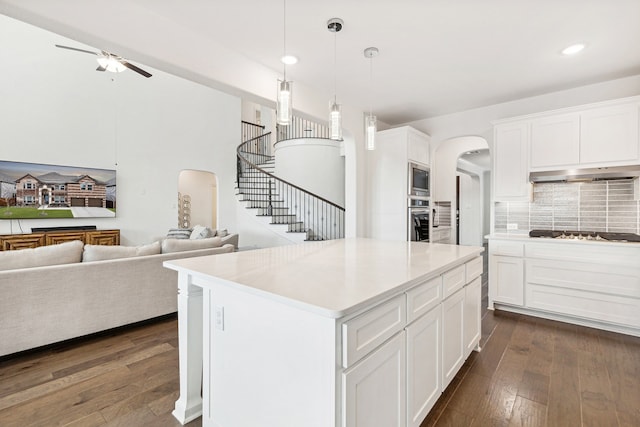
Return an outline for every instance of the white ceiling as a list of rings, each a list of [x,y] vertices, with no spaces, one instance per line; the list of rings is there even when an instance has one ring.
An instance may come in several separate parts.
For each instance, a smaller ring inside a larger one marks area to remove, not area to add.
[[[334,74],[333,59],[334,37],[326,28],[327,19],[338,16],[345,21],[345,27],[337,36],[337,93],[339,102],[367,109],[371,106],[380,120],[392,125],[632,75],[640,74],[640,0],[368,0],[287,0],[287,50],[300,57],[300,63],[287,69],[288,78],[303,83],[330,99],[333,93]],[[0,0],[0,12],[40,25],[88,44],[103,43],[96,48],[126,47],[126,54],[133,63],[172,64],[181,65],[190,54],[203,57],[200,63],[188,62],[192,72],[207,75],[206,67],[226,67],[216,61],[216,49],[224,48],[266,68],[281,72],[280,58],[283,52],[283,0],[183,0]],[[380,55],[373,60],[374,88],[369,77],[370,63],[363,55],[363,49],[370,46],[379,47]],[[588,45],[578,56],[566,57],[558,53],[566,46],[579,41]]]

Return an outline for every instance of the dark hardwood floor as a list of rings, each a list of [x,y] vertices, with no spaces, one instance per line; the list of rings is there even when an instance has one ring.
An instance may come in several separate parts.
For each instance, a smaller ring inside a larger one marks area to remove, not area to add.
[[[640,426],[640,339],[562,323],[502,312],[485,311],[483,315],[482,351],[471,355],[421,426],[563,426]],[[177,322],[174,317],[159,321],[0,360],[0,427],[44,426],[127,426],[180,426],[171,414],[178,392]],[[483,296],[486,308],[486,273]],[[200,419],[187,425],[201,426]]]

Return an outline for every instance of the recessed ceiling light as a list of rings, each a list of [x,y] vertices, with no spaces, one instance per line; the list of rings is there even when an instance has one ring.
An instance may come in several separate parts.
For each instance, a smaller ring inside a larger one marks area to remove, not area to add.
[[[292,65],[297,63],[298,62],[298,58],[296,56],[292,55],[286,55],[281,58],[281,62],[287,65]]]
[[[572,55],[577,53],[581,51],[585,48],[585,44],[583,43],[578,43],[569,46],[564,49],[563,49],[561,53],[565,55]]]

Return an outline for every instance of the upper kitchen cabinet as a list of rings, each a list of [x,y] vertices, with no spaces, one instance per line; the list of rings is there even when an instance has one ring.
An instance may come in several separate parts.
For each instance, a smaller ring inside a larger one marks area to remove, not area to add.
[[[527,150],[528,144],[528,123],[524,122],[497,124],[494,129],[493,166],[493,193],[495,201],[529,201],[528,162]]]
[[[577,112],[570,114],[564,114],[541,118],[531,121],[530,160],[530,166],[532,169],[541,167],[574,165],[579,163],[580,155],[580,116]]]
[[[581,113],[580,132],[580,164],[598,163],[623,164],[637,163],[640,158],[638,127],[638,102],[624,104],[591,109]]]
[[[429,136],[418,131],[410,127],[404,127],[401,129],[406,129],[407,153],[408,160],[418,163],[422,163],[426,166],[429,166],[430,157],[429,152]]]

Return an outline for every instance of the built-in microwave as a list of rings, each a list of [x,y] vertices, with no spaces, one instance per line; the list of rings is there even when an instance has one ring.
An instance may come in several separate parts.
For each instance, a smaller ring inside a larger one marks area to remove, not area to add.
[[[408,191],[410,196],[429,197],[430,195],[430,172],[428,167],[410,162],[408,165]]]

